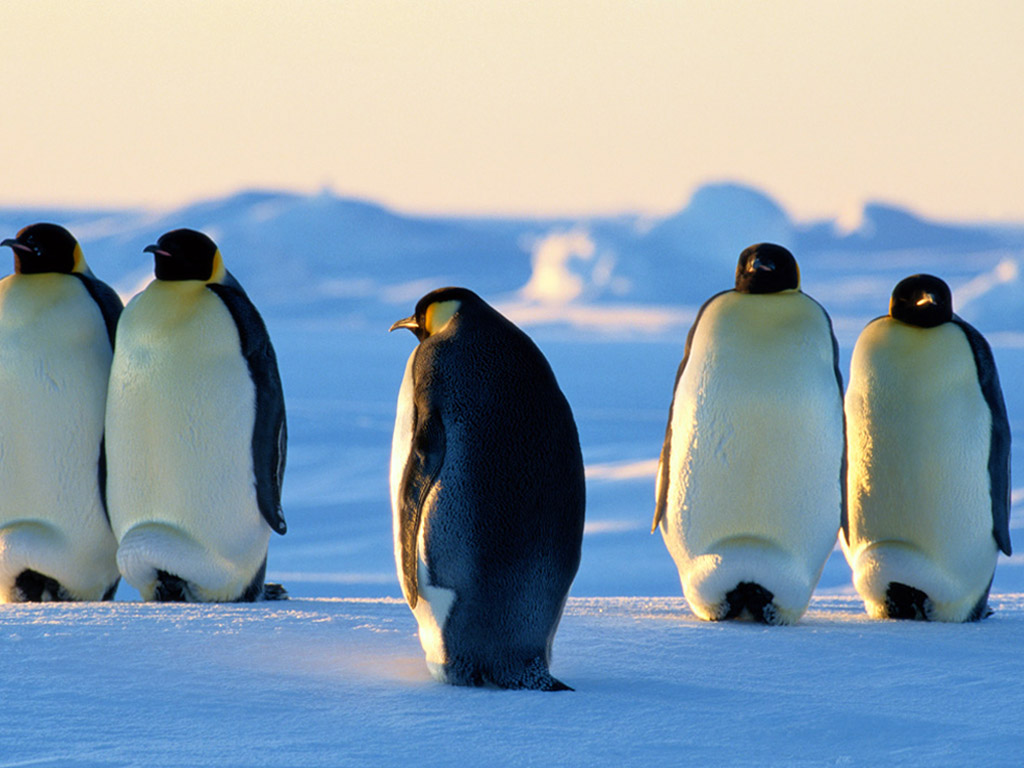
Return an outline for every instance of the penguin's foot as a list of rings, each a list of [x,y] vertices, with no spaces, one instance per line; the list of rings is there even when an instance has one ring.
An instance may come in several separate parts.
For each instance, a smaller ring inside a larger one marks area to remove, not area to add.
[[[179,577],[158,569],[157,574],[157,582],[153,598],[156,602],[191,602],[191,594],[187,582]]]
[[[287,600],[289,597],[287,590],[280,584],[268,582],[263,585],[262,600],[267,601]]]
[[[442,682],[453,685],[473,687],[493,687],[509,690],[570,691],[574,690],[551,675],[546,662],[539,656],[515,669],[505,665],[487,670],[483,670],[480,665],[464,661],[453,660],[443,665],[428,665],[434,678]]]
[[[992,615],[993,611],[988,604],[988,589],[979,597],[973,600],[965,598],[956,603],[938,603],[929,594],[922,590],[896,581],[887,583],[884,599],[872,600],[865,597],[865,607],[869,615],[875,619],[914,620],[919,621],[960,623],[980,621]]]
[[[924,592],[908,585],[897,582],[891,582],[887,587],[885,602],[885,617],[891,619],[930,620],[932,609],[931,599]]]
[[[720,610],[719,620],[737,619],[748,618],[754,621],[770,625],[786,624],[773,603],[774,597],[773,593],[758,584],[751,582],[740,582],[734,589],[727,594]]]
[[[72,599],[63,587],[54,579],[32,570],[28,569],[18,575],[15,581],[14,592],[20,602],[43,602],[68,601]]]

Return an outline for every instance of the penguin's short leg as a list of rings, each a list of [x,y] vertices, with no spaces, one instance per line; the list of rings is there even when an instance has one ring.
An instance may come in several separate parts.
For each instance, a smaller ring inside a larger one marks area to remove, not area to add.
[[[187,582],[179,577],[162,570],[157,570],[157,576],[153,599],[158,602],[190,602],[190,591]]]
[[[20,602],[43,602],[66,601],[70,599],[63,587],[54,579],[29,569],[27,569],[19,574],[15,581],[15,591],[20,597]]]
[[[887,586],[885,601],[885,617],[892,619],[929,620],[932,608],[931,601],[926,593],[914,587],[898,582],[892,582]]]
[[[773,593],[755,582],[740,582],[733,590],[728,593],[722,606],[720,619],[734,619],[748,617],[754,621],[770,625],[777,625],[783,623],[773,603],[774,597]]]

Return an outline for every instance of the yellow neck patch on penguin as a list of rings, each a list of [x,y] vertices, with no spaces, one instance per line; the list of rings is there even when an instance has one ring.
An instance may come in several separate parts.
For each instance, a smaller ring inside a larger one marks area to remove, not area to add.
[[[425,327],[428,334],[433,335],[441,331],[447,324],[460,308],[461,304],[458,300],[448,300],[450,301],[437,302],[430,305],[427,309],[425,315]]]
[[[222,283],[226,275],[226,271],[220,251],[217,249],[214,255],[211,273],[208,283]]]
[[[72,273],[85,273],[89,271],[89,267],[85,261],[82,249],[80,245],[76,243],[74,248]]]

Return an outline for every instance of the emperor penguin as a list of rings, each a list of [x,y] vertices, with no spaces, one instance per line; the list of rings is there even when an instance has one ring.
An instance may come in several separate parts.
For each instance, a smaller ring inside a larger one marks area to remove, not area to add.
[[[868,614],[875,618],[911,618],[951,622],[976,621],[988,615],[987,602],[999,550],[1010,556],[1010,429],[992,350],[980,333],[954,313],[949,286],[938,277],[919,273],[900,281],[892,291],[889,313],[867,324],[854,346],[845,405],[849,436],[849,512],[840,540]]]
[[[573,414],[545,357],[526,334],[470,290],[448,286],[429,293],[418,302],[413,315],[390,326],[412,330],[420,342],[408,359],[398,398],[390,472],[395,558],[403,593],[414,614],[429,670],[438,681],[459,685],[554,691],[570,689],[549,673],[552,642],[580,560],[585,504],[584,468]]]
[[[119,580],[115,558],[116,544],[104,506],[104,410],[115,328],[123,304],[115,292],[92,275],[77,241],[63,226],[40,222],[23,228],[16,236],[0,242],[14,251],[14,273],[0,281],[0,602],[113,599]]]
[[[194,230],[178,229],[162,235],[156,244],[143,249],[155,256],[155,279],[128,303],[118,325],[118,338],[110,375],[106,421],[108,462],[107,497],[111,523],[118,541],[117,562],[123,576],[146,600],[203,602],[255,600],[285,596],[279,585],[263,585],[270,532],[284,534],[287,528],[280,507],[286,452],[285,406],[275,353],[262,318],[237,280],[225,268],[219,248],[208,236]]]
[[[687,337],[684,356],[677,373],[656,483],[656,508],[652,530],[659,528],[677,567],[685,597],[696,616],[706,620],[748,618],[769,624],[791,624],[802,616],[835,543],[844,504],[844,423],[837,343],[826,310],[800,290],[800,270],[791,252],[780,246],[766,243],[750,246],[740,254],[734,289],[714,295],[701,307]]]

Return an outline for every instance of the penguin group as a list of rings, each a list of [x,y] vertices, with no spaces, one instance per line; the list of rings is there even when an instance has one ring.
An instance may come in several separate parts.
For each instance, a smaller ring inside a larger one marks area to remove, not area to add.
[[[185,228],[167,233],[146,249],[155,259],[155,279],[124,308],[116,292],[93,275],[75,238],[62,226],[39,222],[0,242],[14,252],[14,273],[0,281],[0,602],[112,599],[122,576],[148,601],[246,601],[284,597],[283,587],[263,583],[270,532],[286,532],[280,501],[286,450],[285,408],[275,354],[262,319],[236,279],[225,268],[219,249],[207,235]]]
[[[768,624],[793,624],[803,615],[838,536],[864,606],[871,617],[963,622],[984,618],[999,550],[1010,555],[1010,430],[993,354],[980,332],[953,313],[951,291],[941,278],[919,273],[897,283],[886,314],[868,323],[855,344],[845,396],[838,361],[838,345],[826,310],[800,291],[799,269],[791,253],[778,245],[760,244],[742,251],[733,288],[705,302],[691,328],[677,376],[657,475],[654,529],[659,529],[678,569],[684,595],[696,616],[710,620],[748,618]]]
[[[793,624],[804,614],[837,537],[870,617],[960,622],[984,619],[998,552],[1010,555],[1010,430],[992,350],[981,334],[953,312],[951,291],[939,277],[914,274],[895,285],[887,314],[868,323],[855,344],[845,393],[833,323],[823,306],[802,291],[799,265],[786,247],[762,242],[740,253],[733,287],[706,300],[689,330],[675,380],[655,483],[653,531],[660,530],[690,608],[701,619]],[[74,236],[58,225],[41,222],[0,243],[14,253],[14,273],[0,281],[0,601],[111,600],[122,577],[146,600],[213,602],[283,599],[283,586],[265,583],[270,534],[287,532],[281,502],[287,440],[284,397],[274,349],[262,318],[208,235],[187,228],[169,231],[143,250],[154,258],[154,280],[127,304],[93,275]],[[550,672],[552,644],[581,556],[585,511],[584,465],[574,415],[544,354],[522,330],[466,287],[431,290],[389,330],[408,329],[417,339],[401,380],[393,432],[389,481],[396,571],[432,676],[448,684],[551,691],[572,690]]]

